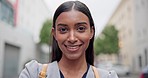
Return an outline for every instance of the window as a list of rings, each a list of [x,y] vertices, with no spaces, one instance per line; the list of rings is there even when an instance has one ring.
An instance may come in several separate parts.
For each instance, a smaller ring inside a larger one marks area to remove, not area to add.
[[[145,28],[143,28],[143,35],[147,35],[147,29]]]
[[[128,29],[128,32],[129,36],[132,36],[132,30],[130,29]]]
[[[139,67],[142,68],[142,58],[140,54],[139,57]]]
[[[0,20],[1,20],[11,25],[14,25],[14,14],[12,6],[5,1],[3,0],[1,0],[0,3]]]
[[[2,74],[3,72],[3,77],[1,78],[17,78],[18,74],[19,59],[20,51],[20,47],[7,43],[5,43],[5,48],[4,57],[3,70]]]
[[[144,0],[141,0],[141,5],[143,5],[144,7],[145,3]]]
[[[147,50],[148,49],[145,49],[145,67],[148,63],[148,58],[147,53],[148,55]]]
[[[137,30],[137,38],[141,38],[142,35],[140,30]]]
[[[127,7],[127,11],[130,12],[131,12],[131,8],[129,4]]]

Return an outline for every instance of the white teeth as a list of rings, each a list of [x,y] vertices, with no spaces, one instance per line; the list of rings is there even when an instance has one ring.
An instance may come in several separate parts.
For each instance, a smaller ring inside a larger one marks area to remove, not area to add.
[[[78,46],[67,46],[67,48],[73,49],[78,48]]]
[[[68,51],[73,51],[71,52],[76,51],[79,49],[79,46],[77,45],[75,46],[66,46]]]

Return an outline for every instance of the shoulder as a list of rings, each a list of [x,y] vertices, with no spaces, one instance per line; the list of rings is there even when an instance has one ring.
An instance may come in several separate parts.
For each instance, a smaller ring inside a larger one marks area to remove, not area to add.
[[[43,65],[39,63],[35,60],[33,60],[31,61],[26,64],[25,63],[25,67],[20,74],[19,78],[37,78],[39,72],[42,66]]]
[[[35,69],[41,66],[42,64],[37,62],[36,60],[31,60],[31,61],[25,64],[25,68],[34,69]]]
[[[31,61],[26,64],[25,63],[25,67],[21,72],[19,76],[19,78],[38,78],[39,74],[42,69],[43,64],[40,63],[35,60],[33,60]],[[55,61],[53,62],[48,64],[48,67],[47,72],[51,71],[55,71],[55,69],[57,66],[57,61]]]
[[[97,69],[100,76],[100,78],[118,78],[118,77],[115,71],[113,70],[110,71],[98,68]]]

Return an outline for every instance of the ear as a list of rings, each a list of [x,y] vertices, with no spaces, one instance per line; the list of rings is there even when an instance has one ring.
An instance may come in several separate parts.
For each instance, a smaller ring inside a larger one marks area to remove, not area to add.
[[[94,35],[94,26],[92,26],[91,30],[91,34],[90,39],[92,39]]]
[[[55,35],[56,36],[55,28],[52,27],[52,32],[51,32],[54,38],[56,39]]]

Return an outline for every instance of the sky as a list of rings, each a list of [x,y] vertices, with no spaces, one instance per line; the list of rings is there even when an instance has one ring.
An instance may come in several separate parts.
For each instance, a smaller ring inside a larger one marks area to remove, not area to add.
[[[101,32],[109,19],[117,7],[121,0],[78,0],[86,4],[90,10],[95,24],[96,33],[95,33],[96,35],[94,36],[98,36]],[[44,0],[45,2],[45,3],[49,9],[50,13],[51,13],[51,17],[53,17],[53,15],[57,7],[62,3],[66,1],[70,1],[68,0]]]

